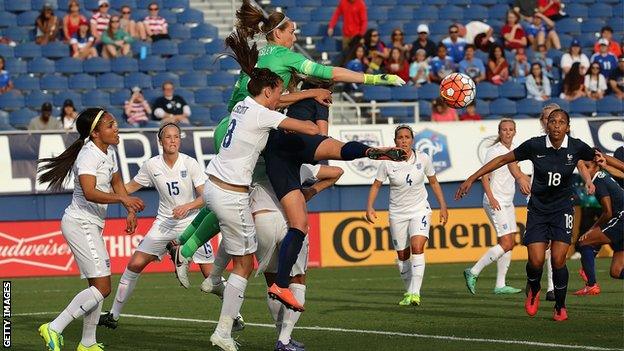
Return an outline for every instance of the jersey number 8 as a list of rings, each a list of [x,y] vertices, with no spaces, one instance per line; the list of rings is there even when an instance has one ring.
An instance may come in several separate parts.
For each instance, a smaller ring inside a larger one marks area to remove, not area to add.
[[[232,139],[234,130],[236,126],[237,121],[234,119],[232,119],[228,127],[227,132],[224,137],[222,144],[222,147],[226,148],[230,146]]]

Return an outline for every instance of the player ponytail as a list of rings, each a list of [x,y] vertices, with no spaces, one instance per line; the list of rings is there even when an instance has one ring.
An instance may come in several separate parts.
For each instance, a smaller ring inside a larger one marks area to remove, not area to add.
[[[491,145],[492,146],[496,144],[501,141],[500,133],[501,129],[503,123],[508,122],[512,123],[514,125],[514,129],[516,129],[516,122],[511,118],[503,118],[499,121],[498,128],[498,135],[497,137]]]
[[[273,89],[283,82],[279,75],[266,68],[255,68],[259,53],[257,47],[257,43],[253,43],[252,47],[249,47],[245,33],[237,29],[225,39],[226,46],[232,49],[233,53],[224,53],[224,55],[234,58],[241,66],[241,70],[251,78],[247,86],[249,93],[253,96],[258,96],[266,86]]]
[[[288,25],[289,19],[284,13],[278,12],[273,12],[266,19],[263,11],[251,4],[250,0],[243,0],[243,4],[236,13],[237,22],[236,29],[241,30],[245,37],[252,38],[257,34],[262,33],[266,35],[266,39],[270,41],[274,40],[273,32],[277,29],[284,30]]]
[[[60,190],[65,182],[82,147],[93,130],[97,129],[101,118],[107,112],[102,108],[88,108],[79,114],[76,121],[76,128],[79,134],[78,139],[73,143],[62,153],[58,156],[49,158],[44,158],[37,161],[39,165],[37,171],[40,175],[38,179],[39,184],[48,183],[49,181],[48,189],[56,190]]]

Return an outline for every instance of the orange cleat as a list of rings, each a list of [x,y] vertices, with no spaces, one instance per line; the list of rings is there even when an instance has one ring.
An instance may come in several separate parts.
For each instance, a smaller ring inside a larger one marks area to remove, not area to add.
[[[555,307],[554,312],[553,319],[556,321],[564,321],[568,319],[567,310],[565,307],[560,308],[562,309],[557,310]]]
[[[598,284],[596,284],[592,286],[587,286],[587,285],[581,289],[578,290],[573,294],[579,296],[594,295],[598,295],[602,292]]]
[[[581,267],[578,272],[580,276],[586,284],[588,281],[588,279],[586,274],[583,268]]]
[[[534,296],[531,289],[527,289],[527,296],[525,302],[525,310],[528,315],[532,317],[535,316],[538,310],[540,302],[539,295],[540,295],[540,291],[538,291]]]
[[[288,288],[282,288],[278,286],[274,283],[268,290],[268,295],[273,299],[279,300],[283,304],[288,308],[293,310],[297,312],[301,312],[305,311],[304,306],[300,304],[292,293],[292,291]]]

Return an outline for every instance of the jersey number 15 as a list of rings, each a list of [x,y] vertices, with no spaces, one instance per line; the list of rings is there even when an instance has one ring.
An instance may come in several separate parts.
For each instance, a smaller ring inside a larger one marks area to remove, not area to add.
[[[178,183],[180,182],[175,181],[173,182],[167,182],[168,191],[170,196],[177,195],[180,193],[180,188],[179,190]]]

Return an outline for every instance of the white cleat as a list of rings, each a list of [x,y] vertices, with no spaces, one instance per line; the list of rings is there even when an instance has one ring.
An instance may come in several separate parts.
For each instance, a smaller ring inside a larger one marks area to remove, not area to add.
[[[221,282],[218,284],[213,284],[211,279],[212,278],[208,277],[202,283],[200,287],[201,291],[205,292],[206,293],[211,293],[216,295],[220,298],[223,299],[223,295],[226,284],[226,280],[223,278],[221,278]]]
[[[238,346],[232,337],[227,338],[220,336],[216,331],[211,335],[210,340],[210,341],[214,347],[215,345],[225,351],[238,351]]]
[[[187,289],[190,287],[190,282],[188,276],[189,267],[190,263],[188,259],[184,257],[181,253],[181,246],[176,244],[175,241],[173,241],[167,245],[167,249],[169,253],[174,264],[176,277],[179,281],[180,285]]]

